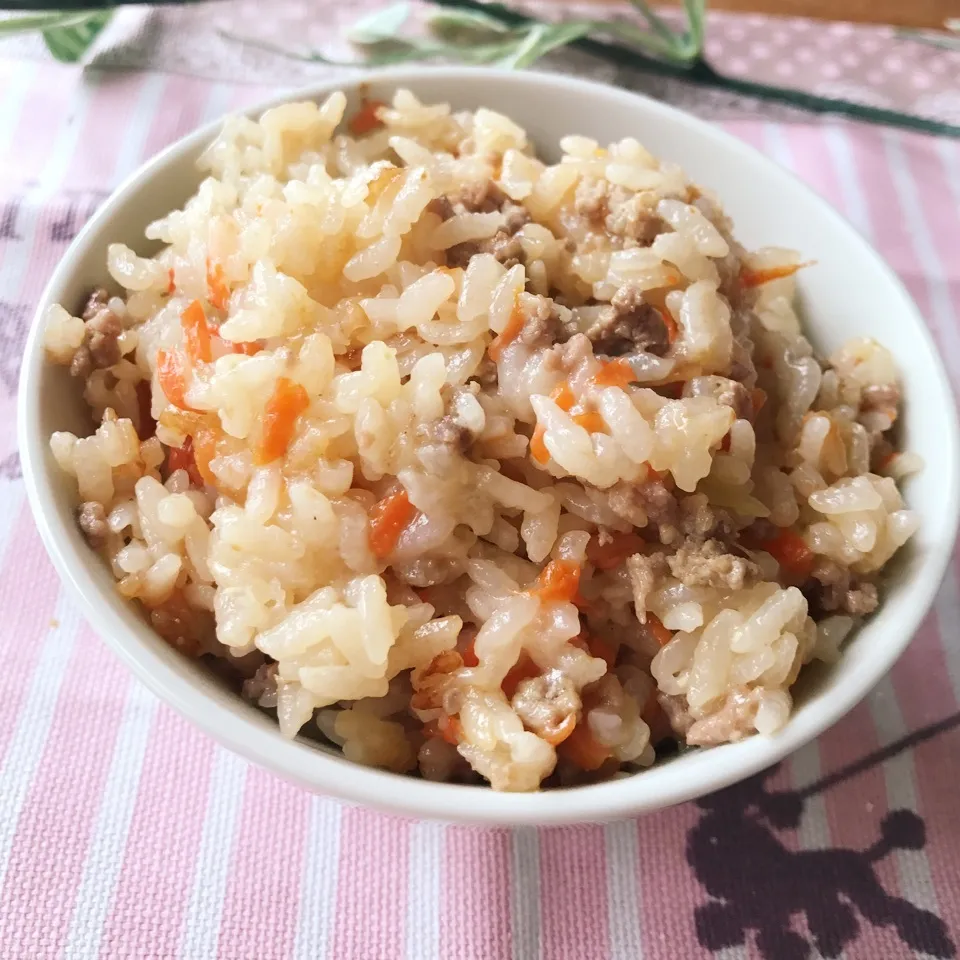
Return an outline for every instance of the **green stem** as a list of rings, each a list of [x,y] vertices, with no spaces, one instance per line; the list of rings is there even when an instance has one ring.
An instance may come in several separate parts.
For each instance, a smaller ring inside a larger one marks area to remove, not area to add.
[[[926,133],[960,138],[960,126],[944,123],[894,111],[864,105],[845,100],[821,97],[794,89],[775,87],[720,75],[701,58],[687,67],[662,62],[620,45],[583,38],[575,43],[576,47],[610,62],[630,67],[648,73],[678,78],[694,84],[722,89],[763,100],[780,103],[819,114],[838,113],[866,122],[914,130]],[[496,3],[488,3],[477,0],[432,0],[436,5],[480,10],[510,26],[529,24],[533,19]]]

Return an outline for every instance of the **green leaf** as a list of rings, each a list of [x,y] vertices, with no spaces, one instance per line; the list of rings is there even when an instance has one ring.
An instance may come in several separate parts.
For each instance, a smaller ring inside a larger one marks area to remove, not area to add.
[[[457,9],[439,9],[429,15],[427,25],[433,34],[454,44],[470,43],[479,38],[504,37],[512,33],[511,29],[501,21],[482,12]]]
[[[51,11],[51,12],[7,19],[0,21],[0,37],[10,35],[27,32],[32,32],[55,24],[70,16],[76,18],[77,14],[66,14],[62,11]]]
[[[48,49],[57,60],[66,63],[75,63],[81,60],[95,39],[114,15],[112,10],[96,10],[71,18],[67,18],[42,30],[43,39]]]
[[[509,55],[505,56],[500,62],[501,66],[511,69],[520,69],[528,67],[551,51],[564,46],[588,34],[592,24],[588,21],[574,21],[569,23],[551,24],[538,23],[530,29],[526,36]]]
[[[346,37],[353,43],[360,45],[370,45],[396,38],[399,31],[409,16],[410,8],[408,2],[400,2],[379,10],[359,20],[347,30]]]

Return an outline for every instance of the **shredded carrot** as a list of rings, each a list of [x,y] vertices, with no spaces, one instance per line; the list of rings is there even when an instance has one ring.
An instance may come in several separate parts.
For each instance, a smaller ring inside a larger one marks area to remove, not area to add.
[[[663,321],[667,331],[669,345],[673,345],[680,336],[679,326],[669,310],[657,310]]]
[[[574,415],[572,418],[575,423],[588,431],[588,433],[602,433],[606,434],[608,432],[606,423],[602,416],[596,411],[590,411],[583,413]]]
[[[507,323],[503,331],[495,337],[489,346],[488,351],[490,358],[496,362],[500,359],[503,349],[511,343],[519,336],[524,324],[525,316],[518,300],[516,300]]]
[[[896,450],[890,450],[877,460],[877,470],[887,470],[898,455]]]
[[[576,712],[566,715],[560,723],[551,729],[547,729],[541,734],[541,738],[553,746],[556,747],[566,741],[573,733],[577,724],[577,719]]]
[[[615,664],[617,653],[613,647],[601,638],[583,632],[569,641],[571,644],[589,653],[592,657],[604,660],[609,670],[612,670]]]
[[[423,727],[423,733],[425,737],[442,739],[453,746],[457,745],[462,734],[462,726],[457,716],[442,715],[438,718],[427,722]]]
[[[141,442],[155,436],[157,424],[152,415],[152,396],[151,385],[149,381],[144,380],[137,383],[136,389],[138,412],[138,435]]]
[[[476,654],[475,647],[475,635],[469,642],[461,654],[464,667],[477,667],[479,664],[479,660]]]
[[[190,409],[185,401],[186,381],[185,358],[182,353],[176,350],[159,349],[157,356],[157,370],[160,387],[169,402],[182,409]]]
[[[610,748],[603,746],[593,737],[585,720],[579,723],[576,727],[561,745],[558,751],[562,757],[584,771],[593,771],[599,769],[612,754]]]
[[[369,522],[370,526],[369,541],[371,549],[376,557],[381,558],[388,556],[394,549],[404,528],[415,518],[416,510],[410,502],[405,490],[388,495],[376,503],[371,510]]]
[[[720,445],[720,450],[724,452],[729,452],[731,444],[731,434],[728,432],[722,439]]]
[[[181,448],[173,447],[169,448],[167,468],[169,475],[179,469],[186,470],[192,485],[202,487],[204,482],[194,456],[192,437],[188,436]]]
[[[544,438],[546,430],[542,424],[537,424],[530,442],[530,449],[531,455],[535,460],[541,464],[545,464],[550,460],[550,455],[545,443]]]
[[[762,388],[756,387],[751,392],[751,396],[754,418],[756,417],[766,404],[768,397],[767,393]]]
[[[644,551],[647,543],[638,535],[632,532],[613,534],[612,539],[602,545],[597,538],[592,538],[588,544],[586,554],[589,561],[599,570],[609,570],[618,567],[630,556]]]
[[[217,334],[211,334],[212,338],[220,343],[227,352],[237,354],[242,354],[252,356],[263,350],[263,345],[258,341],[251,341],[245,342],[225,340]]]
[[[654,614],[647,612],[646,626],[660,647],[665,647],[673,638],[672,632],[665,627],[660,619]]]
[[[743,268],[740,273],[739,278],[741,286],[751,288],[776,280],[791,276],[804,267],[812,265],[813,261],[756,270]]]
[[[577,595],[580,576],[580,567],[572,561],[566,560],[552,560],[544,567],[537,579],[536,583],[527,592],[545,603],[558,602],[570,602]]]
[[[226,309],[230,294],[230,289],[224,278],[223,266],[218,263],[211,263],[208,257],[207,262],[206,276],[208,291],[208,300],[216,308],[222,310]]]
[[[168,269],[168,284],[167,291],[168,295],[172,295],[176,291],[175,275],[175,271],[172,267]]]
[[[267,464],[284,455],[292,438],[296,419],[309,407],[309,397],[304,387],[298,383],[282,376],[278,380],[273,394],[266,404],[263,420],[263,431],[259,447],[254,458],[259,465]]]
[[[604,363],[599,371],[593,378],[595,385],[603,387],[612,386],[625,387],[636,381],[637,377],[627,360],[619,359]]]
[[[501,684],[501,688],[508,701],[512,699],[519,685],[523,680],[530,679],[540,676],[541,672],[530,656],[523,651],[515,664],[509,670]]]
[[[182,313],[181,318],[185,347],[190,360],[194,363],[212,361],[211,336],[202,304],[198,300],[194,300]]]
[[[352,117],[348,124],[349,132],[354,136],[361,136],[371,132],[383,125],[378,114],[379,109],[388,106],[384,101],[363,97],[360,110]]]
[[[773,538],[760,542],[760,548],[775,558],[783,569],[793,577],[799,580],[805,580],[809,577],[815,562],[815,555],[802,538],[796,531],[789,529],[782,529]]]
[[[550,394],[550,399],[554,401],[561,410],[568,411],[574,406],[576,400],[568,382],[563,380]]]
[[[211,428],[201,428],[193,436],[193,453],[199,474],[206,484],[212,486],[217,485],[217,479],[210,466],[211,461],[217,456],[218,431]]]

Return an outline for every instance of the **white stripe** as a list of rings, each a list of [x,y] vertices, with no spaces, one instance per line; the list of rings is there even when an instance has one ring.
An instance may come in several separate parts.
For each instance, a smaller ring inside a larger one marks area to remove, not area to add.
[[[767,122],[762,125],[764,151],[776,162],[796,173],[792,151],[780,124]]]
[[[944,168],[946,178],[953,197],[954,209],[960,209],[960,155],[955,142],[944,138],[940,138],[935,141],[935,146]]]
[[[446,828],[438,823],[419,822],[411,825],[409,834],[408,901],[406,923],[406,960],[422,960],[439,956],[442,853]],[[328,860],[328,868],[336,865],[338,859]],[[315,952],[312,957],[323,957],[323,953]]]
[[[99,809],[85,860],[82,877],[77,890],[63,960],[79,960],[98,955],[104,927],[124,861],[128,836],[137,797],[145,752],[158,701],[138,682],[132,681],[129,687],[109,769],[105,782]]]
[[[220,925],[233,849],[237,823],[242,805],[247,768],[246,761],[217,746],[212,767],[206,812],[195,866],[196,870],[189,900],[185,913],[180,952],[181,960],[202,960],[216,956]]]
[[[4,561],[11,545],[13,529],[20,519],[24,508],[25,488],[22,480],[14,480],[0,479],[0,502],[5,506],[0,513],[0,566]]]
[[[938,913],[936,896],[928,861],[923,850],[898,850],[893,855],[896,862],[899,886],[903,896],[919,907]],[[888,805],[891,810],[904,808],[917,813],[919,805],[917,798],[913,751],[904,751],[883,763],[883,769]],[[891,679],[888,675],[878,685],[869,699],[869,704],[881,746],[885,746],[906,735],[907,730]]]
[[[295,960],[323,960],[327,955],[336,903],[342,809],[340,803],[321,797],[314,797],[311,801],[302,879],[296,937],[293,956]]]
[[[604,825],[606,861],[609,949],[610,960],[642,960],[642,925],[639,902],[638,868],[640,857],[637,823],[634,819]]]
[[[48,625],[42,640],[42,648],[23,703],[18,712],[13,732],[0,772],[0,886],[1,888],[9,865],[9,856],[23,806],[37,767],[40,762],[56,708],[61,687],[80,627],[80,617],[62,588],[53,609],[58,626]]]
[[[216,83],[211,85],[201,116],[200,124],[204,124],[220,118],[228,112],[235,87],[231,84],[221,83]]]
[[[20,116],[25,98],[37,72],[38,65],[28,61],[19,61],[14,66],[11,78],[5,83],[0,101],[0,156],[6,155],[9,150]]]
[[[540,854],[538,829],[532,827],[521,827],[511,830],[511,912],[512,954],[513,960],[537,960],[539,954],[540,932]]]
[[[836,170],[840,186],[844,214],[859,231],[872,242],[873,229],[866,197],[861,187],[850,145],[843,128],[838,125],[829,125],[824,128],[825,141]]]
[[[132,118],[126,119],[127,129],[117,154],[111,185],[118,183],[135,170],[143,160],[144,145],[162,102],[168,78],[166,74],[150,73],[146,77],[138,96]]]
[[[92,105],[94,86],[89,84],[79,84],[74,88],[77,92],[71,101],[67,116],[61,121],[56,139],[50,150],[48,161],[39,175],[37,188],[31,192],[31,196],[47,197],[55,193],[65,181],[74,161],[79,141],[84,129],[88,112]]]
[[[905,155],[902,138],[898,131],[884,130],[882,134],[888,164],[908,235],[917,258],[928,291],[931,309],[942,346],[941,356],[956,381],[960,378],[960,325],[953,306],[943,261],[923,212],[918,189]]]

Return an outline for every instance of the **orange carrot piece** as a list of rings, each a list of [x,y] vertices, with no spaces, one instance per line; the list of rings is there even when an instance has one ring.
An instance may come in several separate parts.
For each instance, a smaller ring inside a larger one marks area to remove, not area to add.
[[[756,387],[751,392],[751,396],[754,418],[756,417],[766,404],[768,397],[767,393],[762,388]]]
[[[552,729],[546,730],[540,737],[555,748],[566,741],[573,733],[577,724],[577,718],[576,713],[572,713],[565,716],[562,722]]]
[[[191,484],[197,487],[202,487],[204,483],[194,455],[192,436],[187,436],[183,446],[179,448],[175,447],[169,447],[167,467],[169,475],[179,469],[185,470],[190,478]]]
[[[193,453],[199,475],[207,485],[217,486],[217,479],[210,466],[212,459],[217,456],[218,432],[211,428],[201,428],[193,435]]]
[[[549,452],[545,444],[544,437],[546,431],[544,425],[538,424],[535,429],[530,442],[530,449],[531,455],[539,464],[546,464],[550,458]]]
[[[207,262],[206,276],[208,291],[208,300],[216,309],[226,310],[230,294],[229,285],[225,282],[222,264],[216,263],[212,264],[208,257]]]
[[[588,431],[588,433],[601,433],[606,434],[608,431],[606,423],[602,416],[596,411],[590,411],[583,413],[574,415],[572,418],[575,423]]]
[[[176,291],[175,274],[174,268],[168,268],[168,284],[167,291],[168,295],[172,295]]]
[[[278,379],[273,395],[267,402],[263,419],[263,431],[259,447],[254,460],[260,465],[266,464],[284,455],[292,438],[296,419],[309,407],[309,397],[304,387],[295,381],[282,377]]]
[[[186,381],[185,357],[180,351],[160,349],[157,355],[157,368],[160,387],[169,402],[182,409],[190,409],[185,401]]]
[[[530,679],[540,676],[541,672],[530,656],[523,651],[515,664],[509,670],[501,684],[501,688],[508,701],[512,699],[519,685],[523,680]]]
[[[559,602],[570,602],[577,595],[580,576],[580,569],[574,561],[564,560],[552,560],[544,567],[538,577],[533,587],[528,589],[527,593],[538,598],[544,603]]]
[[[729,452],[731,444],[731,436],[729,432],[722,438],[720,445],[720,450],[724,452]]]
[[[525,321],[525,316],[519,302],[516,300],[507,323],[503,331],[495,337],[488,348],[489,357],[496,362],[500,359],[503,349],[515,340],[519,336]]]
[[[808,261],[803,263],[753,270],[744,267],[740,273],[739,278],[741,286],[748,288],[759,286],[769,282],[791,276],[804,267],[812,265],[813,261]]]
[[[680,336],[679,326],[669,310],[657,310],[666,327],[669,345],[673,345]]]
[[[192,363],[204,362],[209,363],[212,359],[211,336],[202,304],[195,299],[182,313],[181,318],[185,348]]]
[[[567,381],[562,381],[550,394],[550,398],[565,412],[570,410],[574,405],[576,401],[572,391]]]
[[[593,379],[596,385],[603,387],[612,386],[625,387],[637,380],[636,375],[627,361],[622,359],[605,362]]]
[[[137,383],[136,390],[138,413],[138,422],[137,426],[139,439],[142,441],[155,436],[157,424],[152,415],[152,390],[150,381],[143,380]]]
[[[898,455],[897,451],[893,450],[890,450],[877,461],[877,471],[885,471],[891,465]]]
[[[363,97],[360,110],[352,117],[348,123],[349,132],[354,136],[362,136],[384,125],[378,115],[379,109],[388,106],[384,101]]]
[[[586,552],[587,558],[598,570],[608,570],[616,568],[630,556],[644,551],[647,543],[638,535],[632,532],[614,534],[611,540],[601,545],[596,538],[592,538],[588,544]]]
[[[401,490],[385,497],[374,505],[370,514],[370,525],[369,542],[372,551],[377,558],[384,558],[392,552],[402,532],[413,519],[417,509],[410,503],[406,490]]]
[[[793,577],[799,580],[805,580],[809,577],[815,562],[815,555],[802,538],[796,531],[789,529],[782,529],[772,539],[760,542],[760,548],[775,558],[783,569]]]
[[[475,635],[469,642],[461,654],[464,666],[470,668],[479,666],[479,660],[476,654],[475,647]]]
[[[562,757],[584,771],[598,770],[611,755],[611,750],[598,742],[593,736],[584,720],[576,726],[572,732],[561,745],[558,751]]]
[[[659,646],[664,647],[672,640],[673,636],[672,632],[665,627],[660,619],[654,614],[648,612],[647,615],[646,625]]]
[[[570,640],[571,645],[575,646],[589,653],[592,657],[604,660],[609,670],[613,669],[616,660],[617,652],[611,645],[601,638],[583,632]]]

